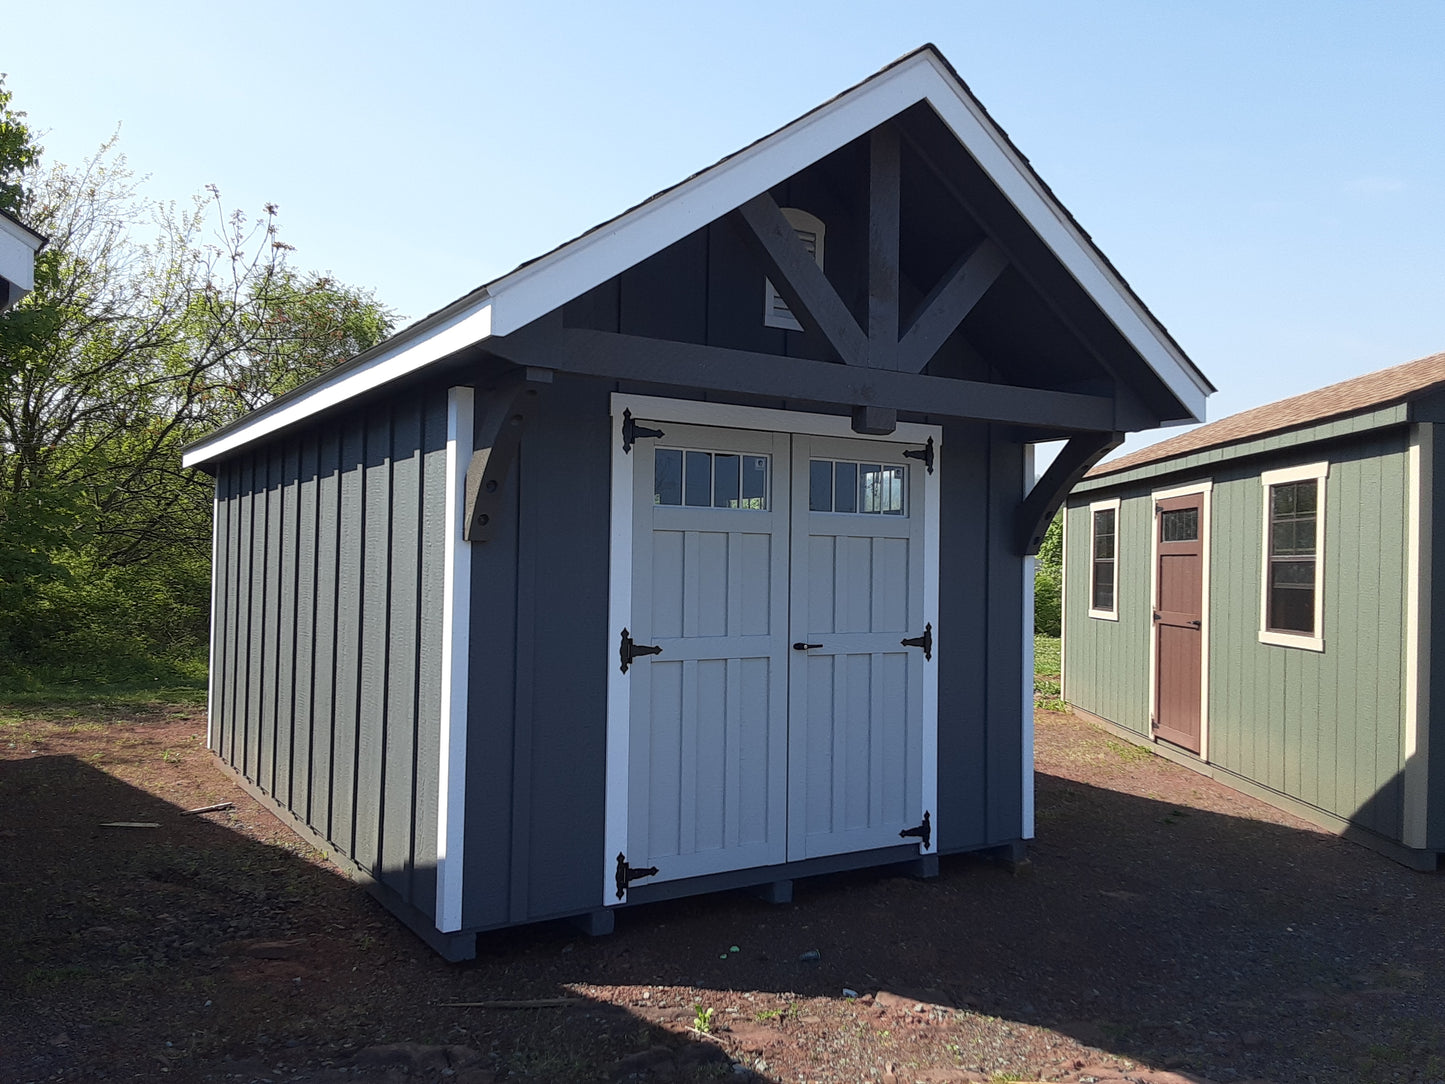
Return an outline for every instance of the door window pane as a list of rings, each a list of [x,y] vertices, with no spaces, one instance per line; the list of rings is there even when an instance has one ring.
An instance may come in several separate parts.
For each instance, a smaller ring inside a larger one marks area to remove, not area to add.
[[[748,455],[742,457],[742,490],[741,507],[753,510],[766,510],[768,506],[767,498],[768,490],[768,472],[769,460],[767,456]]]
[[[1182,509],[1163,511],[1160,516],[1161,522],[1161,542],[1172,542],[1197,541],[1199,536],[1199,510],[1195,508]]]
[[[740,459],[739,455],[717,454],[714,458],[714,475],[713,506],[720,508],[738,508],[740,495]]]
[[[835,475],[835,489],[834,512],[857,512],[857,463],[838,462],[834,465]]]
[[[810,486],[809,503],[810,511],[829,512],[833,510],[833,478],[834,464],[828,461],[812,460],[810,464]]]
[[[655,453],[654,503],[660,505],[682,505],[682,451],[674,449],[656,448]]]
[[[711,454],[704,452],[686,451],[685,457],[684,505],[696,507],[707,507],[711,505]]]

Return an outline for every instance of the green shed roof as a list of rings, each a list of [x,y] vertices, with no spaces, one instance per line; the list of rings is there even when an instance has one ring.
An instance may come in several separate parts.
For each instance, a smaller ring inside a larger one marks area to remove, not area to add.
[[[1326,423],[1359,416],[1360,425],[1330,426],[1328,436],[1405,419],[1403,413],[1386,410],[1445,388],[1445,352],[1432,355],[1238,413],[1096,466],[1085,476],[1085,484],[1142,468],[1154,468],[1140,473],[1157,473],[1186,465],[1179,460],[1215,461],[1264,450],[1262,438],[1316,429]],[[1280,446],[1291,441],[1279,438],[1266,443]]]

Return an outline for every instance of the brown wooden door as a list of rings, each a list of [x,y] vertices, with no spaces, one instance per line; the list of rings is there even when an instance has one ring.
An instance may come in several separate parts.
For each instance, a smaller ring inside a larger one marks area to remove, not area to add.
[[[1157,564],[1153,619],[1156,651],[1154,730],[1157,737],[1195,753],[1200,753],[1201,717],[1203,554],[1203,494],[1195,494],[1158,501],[1155,519]]]

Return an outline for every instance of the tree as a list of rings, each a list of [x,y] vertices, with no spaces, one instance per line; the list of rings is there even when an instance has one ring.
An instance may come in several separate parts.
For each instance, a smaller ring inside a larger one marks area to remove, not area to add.
[[[1051,521],[1037,555],[1035,565],[1034,606],[1035,633],[1057,637],[1061,634],[1062,596],[1063,519],[1060,511]]]
[[[5,74],[0,72],[0,210],[17,216],[22,212],[26,192],[23,182],[24,173],[37,162],[42,149],[34,145],[30,131],[25,122],[26,113],[11,109],[12,94],[4,86]]]
[[[32,179],[17,198],[30,225],[50,238],[37,260],[35,291],[0,319],[0,552],[13,547],[25,558],[0,559],[0,645],[35,653],[84,627],[101,611],[126,624],[153,649],[205,637],[210,520],[210,480],[180,469],[180,451],[187,443],[377,343],[390,332],[395,316],[369,293],[290,266],[291,246],[279,238],[275,205],[255,219],[226,210],[214,186],[185,206],[147,202],[113,139],[80,169],[55,165],[35,175],[38,151],[6,135],[19,130],[7,96],[0,97],[0,155],[0,180],[11,193],[22,164]]]

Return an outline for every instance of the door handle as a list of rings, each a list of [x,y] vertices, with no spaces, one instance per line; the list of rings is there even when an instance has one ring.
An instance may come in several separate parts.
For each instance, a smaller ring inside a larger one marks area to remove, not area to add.
[[[792,645],[794,650],[805,651],[812,649],[821,648],[825,645],[817,643],[807,643],[799,641]]]

